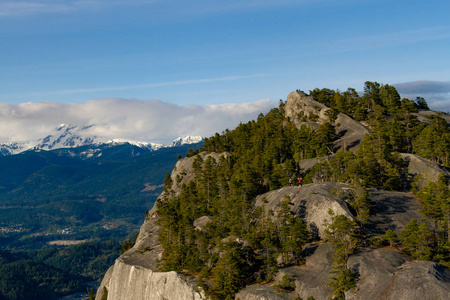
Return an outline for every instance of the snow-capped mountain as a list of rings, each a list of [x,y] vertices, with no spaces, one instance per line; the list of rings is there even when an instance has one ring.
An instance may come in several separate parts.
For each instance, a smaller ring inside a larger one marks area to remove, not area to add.
[[[179,137],[173,141],[172,142],[168,147],[173,147],[180,146],[186,144],[194,144],[203,141],[203,137],[199,136],[188,136],[184,137]]]
[[[83,146],[87,145],[91,145],[100,143],[104,141],[95,136],[90,136],[85,134],[92,126],[87,126],[79,127],[81,126],[71,125],[62,124],[44,138],[38,141],[38,143],[32,149],[39,150],[50,150],[62,148],[71,148]]]
[[[155,143],[121,139],[110,139],[103,137],[98,137],[89,133],[94,125],[84,126],[62,124],[45,137],[45,138],[35,141],[20,143],[14,143],[0,144],[0,155],[6,156],[20,153],[29,150],[47,150],[45,151],[67,148],[75,148],[85,146],[91,146],[108,145],[113,146],[117,145],[128,144],[144,149],[154,151],[164,147],[175,147],[187,144],[193,144],[201,142],[203,138],[199,136],[192,136],[180,137],[176,139],[168,145],[164,145]]]

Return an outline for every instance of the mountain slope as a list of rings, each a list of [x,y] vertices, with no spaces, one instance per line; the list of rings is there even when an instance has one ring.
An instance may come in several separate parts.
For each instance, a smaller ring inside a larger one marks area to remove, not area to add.
[[[426,222],[416,220],[428,217],[428,223],[439,222],[446,224],[446,196],[450,191],[443,171],[436,163],[445,165],[450,153],[435,151],[440,143],[447,145],[450,128],[445,120],[436,115],[421,123],[414,117],[418,110],[413,101],[400,99],[392,88],[368,82],[365,96],[349,95],[317,99],[345,109],[347,117],[352,116],[360,120],[350,119],[340,133],[339,112],[322,103],[302,107],[304,101],[317,101],[298,91],[290,94],[287,101],[267,114],[223,134],[205,139],[204,151],[179,161],[170,178],[166,177],[164,190],[152,210],[147,214],[134,247],[118,258],[103,280],[96,298],[101,299],[105,287],[109,299],[163,299],[168,297],[168,291],[158,288],[158,282],[167,282],[171,276],[177,277],[170,291],[184,291],[186,281],[197,283],[198,287],[177,296],[181,299],[228,299],[236,297],[243,299],[290,299],[313,296],[317,299],[344,298],[361,299],[380,290],[384,299],[406,299],[413,294],[411,287],[418,283],[412,272],[423,273],[420,295],[440,298],[450,292],[450,274],[443,264],[449,264],[447,229],[444,224],[433,236]],[[427,156],[429,164],[438,172],[437,181],[412,178],[407,170],[421,173],[411,155],[407,161],[402,158],[401,151]],[[397,278],[387,281],[381,276],[374,278],[366,271],[370,264],[380,266],[380,274],[389,273]],[[319,161],[306,172],[300,166],[303,159],[315,158],[330,155],[327,160]],[[405,255],[434,262],[407,264],[412,260]],[[288,187],[291,179],[303,178],[302,185]],[[388,246],[388,251],[372,249]],[[426,197],[432,193],[438,193],[435,198]],[[322,241],[310,243],[313,237]],[[350,140],[340,143],[342,136]],[[412,191],[421,199],[420,205]],[[438,141],[429,136],[443,137]],[[344,101],[353,101],[353,107]],[[133,283],[126,280],[133,277]]]

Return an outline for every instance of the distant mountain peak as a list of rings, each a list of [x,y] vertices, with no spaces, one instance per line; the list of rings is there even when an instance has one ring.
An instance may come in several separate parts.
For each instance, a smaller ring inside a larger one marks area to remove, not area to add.
[[[179,146],[186,144],[194,144],[203,141],[203,137],[199,136],[187,136],[183,137],[179,137],[173,141],[172,142],[168,147],[172,147]]]
[[[105,141],[100,138],[86,134],[86,130],[92,126],[83,126],[64,124],[60,124],[56,129],[52,131],[49,135],[42,139],[37,141],[36,146],[35,144],[34,149],[46,150],[50,150],[62,148],[71,148],[88,145],[97,144]]]

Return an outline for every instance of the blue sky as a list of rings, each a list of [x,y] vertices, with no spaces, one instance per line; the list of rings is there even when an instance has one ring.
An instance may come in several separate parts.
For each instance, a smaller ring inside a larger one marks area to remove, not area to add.
[[[366,80],[397,86],[402,95],[408,97],[422,96],[434,107],[450,111],[450,40],[449,1],[343,0],[339,1],[301,0],[246,0],[235,1],[195,0],[188,1],[170,0],[163,1],[119,0],[0,0],[0,103],[12,105],[47,102],[63,104],[82,104],[95,99],[104,98],[130,99],[142,101],[155,100],[184,107],[193,105],[198,107],[232,103],[261,103],[257,100],[267,99],[275,103],[297,88],[307,91],[320,87],[345,90],[350,86],[361,91]]]

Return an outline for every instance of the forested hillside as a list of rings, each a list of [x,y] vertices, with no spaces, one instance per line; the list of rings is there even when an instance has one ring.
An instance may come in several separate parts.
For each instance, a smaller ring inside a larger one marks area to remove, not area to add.
[[[394,87],[373,82],[366,82],[363,96],[350,88],[344,92],[327,89],[316,89],[309,92],[315,99],[328,107],[323,117],[319,107],[316,113],[300,113],[295,117],[305,124],[296,126],[285,112],[286,102],[280,101],[278,107],[252,121],[206,139],[202,151],[206,153],[221,153],[219,159],[206,155],[196,155],[193,165],[194,180],[181,184],[183,178],[166,176],[164,193],[157,203],[157,213],[160,230],[159,239],[163,249],[160,271],[174,270],[192,274],[200,278],[200,285],[212,299],[232,299],[241,288],[249,284],[274,281],[278,268],[302,264],[304,255],[302,247],[314,237],[302,218],[296,217],[289,196],[280,201],[277,212],[254,206],[255,197],[266,192],[288,186],[290,181],[297,182],[297,178],[303,178],[302,184],[324,181],[342,182],[350,185],[350,191],[345,200],[355,218],[351,219],[341,215],[328,214],[329,225],[322,238],[332,244],[335,250],[333,268],[329,284],[335,297],[345,298],[345,292],[356,286],[357,274],[347,268],[347,260],[352,254],[365,247],[395,246],[400,251],[414,258],[435,261],[450,267],[450,208],[448,179],[442,174],[437,181],[428,180],[427,174],[413,177],[408,171],[408,163],[402,157],[402,153],[415,154],[438,164],[443,168],[449,167],[450,143],[450,130],[447,114],[430,111],[424,98],[402,99]],[[398,237],[393,230],[386,231],[384,235],[376,236],[368,230],[369,217],[374,213],[368,189],[414,192],[421,204],[423,219],[412,219]],[[340,124],[335,123],[339,114],[346,114],[367,128],[369,133],[359,142],[355,151],[338,146],[335,142],[343,135],[335,130]],[[292,278],[287,277],[273,287],[280,292],[293,291]],[[300,162],[305,159],[326,156],[326,160],[321,160],[309,170],[300,169]],[[200,228],[194,224],[201,218],[207,218],[208,222]],[[174,186],[181,186],[177,193],[170,188]],[[307,96],[302,91],[295,92]]]
[[[129,144],[113,146],[100,145],[102,155],[83,158],[73,154],[78,152],[100,151],[92,146],[50,151],[28,151],[20,154],[0,157],[0,262],[0,299],[54,299],[59,296],[78,291],[86,292],[86,284],[100,280],[108,268],[120,254],[122,244],[129,248],[132,240],[144,218],[144,211],[153,204],[161,191],[165,173],[173,168],[177,160],[177,156],[187,152],[192,145],[184,145],[161,149],[153,152],[145,151]]]

